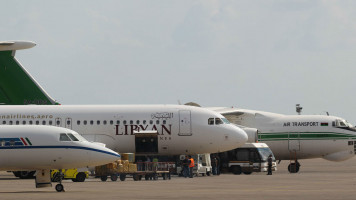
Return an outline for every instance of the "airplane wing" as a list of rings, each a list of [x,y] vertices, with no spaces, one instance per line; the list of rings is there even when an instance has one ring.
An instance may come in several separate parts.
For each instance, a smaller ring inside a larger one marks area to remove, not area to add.
[[[18,61],[15,57],[16,50],[26,49],[34,47],[36,44],[32,42],[20,41],[7,41],[3,42],[0,42],[0,105],[22,105],[31,104],[50,105],[59,104],[54,99],[49,96],[46,92]]]

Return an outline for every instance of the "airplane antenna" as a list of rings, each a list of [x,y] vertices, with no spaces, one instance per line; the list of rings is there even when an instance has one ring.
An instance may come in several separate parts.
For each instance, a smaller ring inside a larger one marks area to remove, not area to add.
[[[303,107],[300,106],[300,104],[296,104],[296,111],[298,114],[299,116],[301,114]]]
[[[328,116],[329,116],[329,112],[327,111],[325,111],[327,115]]]

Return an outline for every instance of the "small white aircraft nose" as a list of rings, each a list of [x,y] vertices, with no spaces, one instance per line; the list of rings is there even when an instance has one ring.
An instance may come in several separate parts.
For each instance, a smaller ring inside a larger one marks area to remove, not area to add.
[[[231,139],[231,141],[236,143],[238,146],[236,148],[245,144],[248,140],[248,136],[246,132],[242,129],[238,127],[234,126],[231,126],[232,130],[233,133],[229,135],[235,136]]]

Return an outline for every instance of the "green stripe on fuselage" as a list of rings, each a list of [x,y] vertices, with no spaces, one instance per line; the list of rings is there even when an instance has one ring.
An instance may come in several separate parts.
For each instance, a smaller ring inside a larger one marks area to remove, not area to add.
[[[0,104],[15,105],[33,104],[52,105],[51,101],[46,97],[43,93],[28,75],[17,62],[12,55],[12,51],[0,51]]]
[[[292,140],[298,140],[296,139],[303,140],[329,140],[333,139],[337,140],[344,139],[356,139],[356,135],[350,134],[331,132],[303,132],[297,133],[293,132],[289,133],[287,132],[283,133],[279,132],[277,133],[259,133],[258,137],[260,142],[261,141],[271,141]]]

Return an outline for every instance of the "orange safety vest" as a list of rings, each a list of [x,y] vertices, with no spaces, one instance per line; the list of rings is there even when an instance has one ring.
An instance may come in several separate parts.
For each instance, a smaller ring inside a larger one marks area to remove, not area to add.
[[[194,167],[194,159],[192,158],[189,160],[191,161],[189,165],[190,169],[192,167]]]

